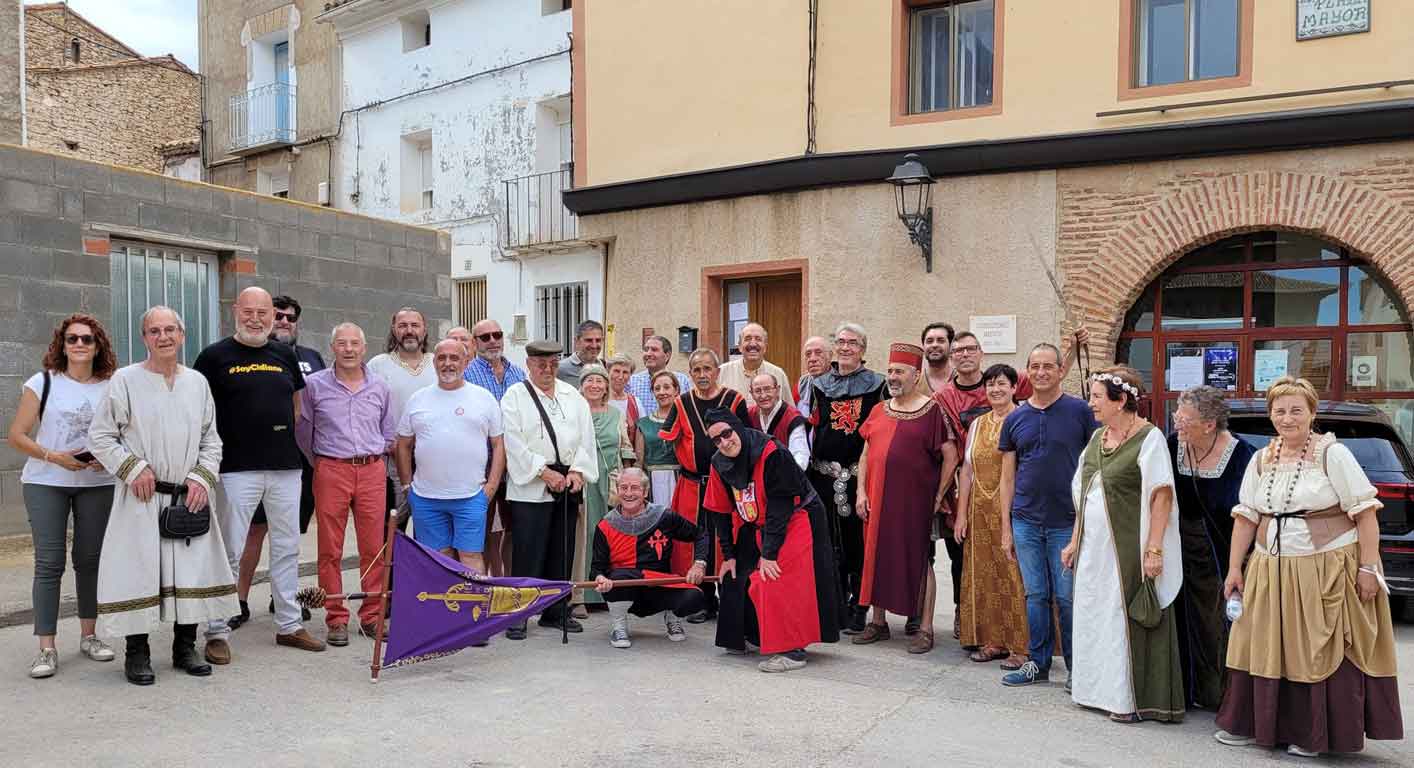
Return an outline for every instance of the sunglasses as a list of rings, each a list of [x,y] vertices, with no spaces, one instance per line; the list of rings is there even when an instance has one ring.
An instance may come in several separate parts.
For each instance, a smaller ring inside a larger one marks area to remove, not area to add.
[[[293,312],[287,312],[276,309],[274,315],[276,320],[283,320],[289,322],[298,322],[298,314]]]
[[[709,436],[709,438],[713,444],[719,446],[733,436],[733,431],[729,429],[715,436]]]
[[[95,336],[90,334],[67,334],[65,337],[65,342],[70,345],[77,344],[81,344],[85,346],[92,346],[95,342]]]
[[[475,335],[477,339],[484,343],[488,343],[494,340],[499,341],[503,339],[504,335],[503,331],[495,331],[486,333],[479,334]]]

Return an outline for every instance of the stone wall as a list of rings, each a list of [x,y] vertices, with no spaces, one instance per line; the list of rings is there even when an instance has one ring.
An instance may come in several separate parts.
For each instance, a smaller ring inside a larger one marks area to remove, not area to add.
[[[159,147],[171,141],[193,139],[200,135],[200,86],[198,78],[169,57],[67,67],[27,69],[28,147],[76,155],[83,158],[161,172],[164,164]]]
[[[23,130],[21,106],[21,91],[24,83],[21,55],[21,21],[20,0],[0,0],[0,143],[20,144],[23,140]]]
[[[253,284],[298,298],[304,308],[300,334],[307,344],[322,349],[333,325],[348,320],[362,325],[370,342],[370,353],[380,351],[391,312],[402,305],[417,306],[427,314],[432,330],[440,334],[451,325],[450,240],[439,232],[183,180],[0,144],[0,424],[8,425],[14,414],[23,380],[36,371],[57,321],[72,311],[86,311],[112,322],[109,250],[112,237],[176,245],[215,253],[219,259],[222,333],[231,331],[230,303],[238,291]],[[0,535],[27,531],[18,478],[23,459],[7,446],[0,446]]]
[[[25,29],[27,67],[58,67],[110,62],[140,57],[139,53],[103,31],[62,3],[27,6]],[[79,40],[79,61],[73,61],[70,46],[75,37]]]

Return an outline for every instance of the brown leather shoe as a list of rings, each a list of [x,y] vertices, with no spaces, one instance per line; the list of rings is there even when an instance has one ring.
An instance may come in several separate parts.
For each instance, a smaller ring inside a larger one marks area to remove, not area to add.
[[[227,665],[231,663],[232,657],[232,653],[229,645],[227,641],[223,639],[210,639],[205,642],[204,655],[207,662],[214,665]]]
[[[342,647],[349,645],[349,632],[347,626],[342,624],[328,628],[326,635],[326,641],[329,645]]]
[[[370,639],[375,639],[377,630],[377,622],[361,623],[360,630],[361,634]],[[385,624],[384,631],[384,641],[388,638],[390,627]]]
[[[863,630],[851,639],[852,644],[871,644],[875,642],[889,640],[891,637],[890,630],[887,624],[881,625],[872,622],[867,624]]]
[[[921,630],[912,639],[907,649],[909,654],[924,654],[930,652],[934,647],[934,638],[932,632],[925,631]]]
[[[315,638],[303,627],[294,632],[286,634],[277,634],[276,641],[277,645],[295,648],[313,652],[321,652],[325,650],[325,644]]]

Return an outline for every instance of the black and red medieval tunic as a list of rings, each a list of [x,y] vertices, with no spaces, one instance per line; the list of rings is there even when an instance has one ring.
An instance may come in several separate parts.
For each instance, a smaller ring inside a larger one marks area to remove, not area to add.
[[[715,447],[707,436],[704,416],[710,409],[719,408],[730,410],[745,422],[748,418],[747,400],[737,391],[722,387],[716,396],[703,399],[693,390],[678,397],[670,408],[659,437],[672,444],[680,467],[678,480],[671,503],[672,510],[690,522],[705,527],[711,542],[715,543],[716,526],[700,519],[699,514]],[[691,548],[677,547],[672,562],[674,574],[683,575],[691,566],[693,558]],[[719,561],[720,547],[709,547],[708,572],[715,573]]]
[[[782,445],[789,446],[790,434],[797,426],[808,427],[808,422],[800,411],[788,403],[784,403],[775,411],[775,416],[770,424],[762,424],[759,408],[754,405],[748,407],[749,418],[746,423],[752,428],[758,429],[779,441]]]
[[[631,518],[614,509],[599,522],[594,532],[590,573],[592,577],[603,576],[611,580],[622,580],[669,577],[675,544],[693,555],[694,559],[706,561],[710,546],[709,538],[701,528],[660,505],[650,504],[643,512]],[[678,585],[616,587],[603,595],[608,602],[631,601],[630,613],[639,616],[650,616],[669,609],[681,617],[704,610],[705,599],[701,589],[691,584]]]
[[[748,641],[758,645],[764,655],[803,649],[814,642],[837,642],[839,634],[839,602],[833,556],[824,509],[806,477],[784,446],[758,430],[745,429],[739,422],[733,426],[743,438],[742,452],[733,460],[714,459],[703,508],[718,514],[719,535],[725,559],[735,560],[735,576],[725,575],[720,585],[721,603],[717,625],[716,646],[744,652]],[[780,568],[780,578],[766,581],[759,569],[761,559],[774,560]],[[723,473],[718,466],[729,463],[737,465]]]

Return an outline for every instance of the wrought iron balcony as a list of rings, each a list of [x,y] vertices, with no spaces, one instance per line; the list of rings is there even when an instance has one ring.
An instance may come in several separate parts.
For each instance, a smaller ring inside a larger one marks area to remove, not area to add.
[[[285,83],[274,82],[252,88],[242,95],[232,96],[228,102],[230,146],[229,151],[234,154],[248,153],[293,143],[295,138],[296,86]]]
[[[548,251],[564,250],[584,243],[579,238],[577,215],[563,205],[563,192],[573,187],[573,169],[562,169],[505,180],[505,220],[503,244],[508,251]]]

